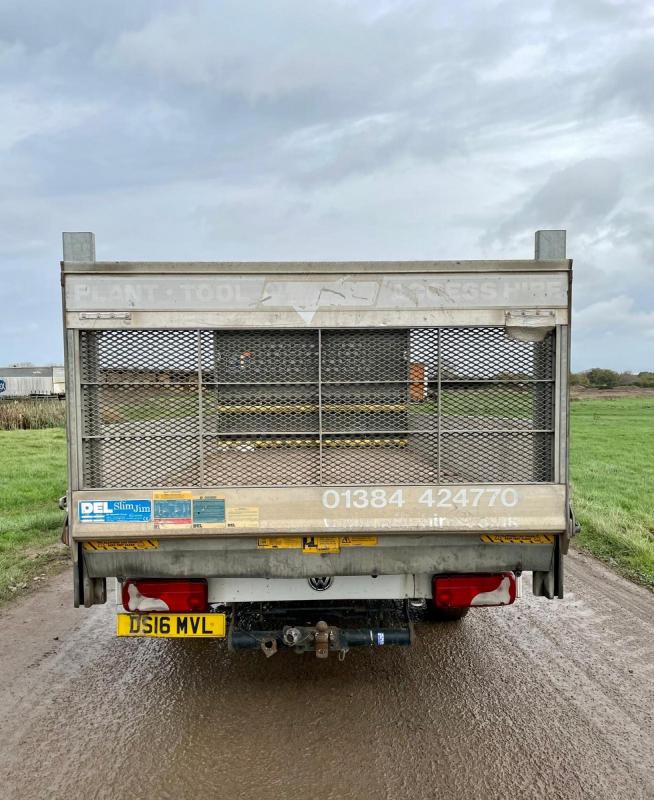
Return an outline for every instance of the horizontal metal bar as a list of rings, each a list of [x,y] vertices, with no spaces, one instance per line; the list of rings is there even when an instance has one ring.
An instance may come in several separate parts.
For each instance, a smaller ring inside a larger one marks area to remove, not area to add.
[[[297,331],[300,324],[304,330],[379,330],[416,328],[418,323],[424,319],[424,311],[415,310],[386,311],[320,308],[310,323],[305,325],[296,311],[258,311],[246,315],[240,310],[221,311],[215,310],[193,311],[181,311],[177,307],[166,310],[138,311],[138,330],[148,331],[161,330],[202,331],[231,330],[243,332],[267,330],[284,331]],[[428,311],[434,327],[440,326],[455,330],[505,326],[505,308],[442,308]],[[81,317],[79,312],[68,310],[65,320],[67,329],[90,331],[104,330],[119,331],[125,330],[125,319],[101,319],[102,328],[98,327],[98,320]],[[570,317],[567,306],[547,305],[540,303],[520,303],[518,309],[552,313],[556,325],[568,326]]]
[[[336,488],[401,486],[426,487],[448,486],[453,485],[463,487],[487,486],[556,486],[561,485],[555,481],[529,482],[512,480],[504,482],[492,481],[442,481],[414,482],[407,483],[382,481],[374,482],[338,483],[329,483],[321,484],[317,481],[304,483],[254,484],[212,484],[186,483],[182,487],[175,485],[164,486],[140,485],[118,485],[98,486],[88,485],[84,487],[84,491],[100,490],[105,491],[127,491],[131,492],[152,491],[161,488],[171,491],[182,491],[186,489],[197,489],[217,491],[240,489],[300,488],[304,486],[317,487],[324,489]]]
[[[268,438],[318,437],[319,430],[312,431],[223,431],[216,433],[205,433],[201,438],[198,433],[186,434],[171,433],[167,434],[143,434],[107,436],[99,435],[84,435],[83,440],[126,441],[181,439],[210,439],[233,438],[237,439]],[[345,430],[323,429],[323,433],[332,436],[341,436],[349,438],[360,436],[405,436],[414,434],[421,435],[437,435],[437,427],[427,429],[389,430],[367,429],[351,429]],[[442,428],[441,432],[445,434],[513,434],[519,435],[542,434],[553,434],[555,429],[513,428]]]
[[[555,378],[522,378],[503,380],[505,379],[473,379],[461,378],[459,379],[442,379],[440,384],[466,384],[471,383],[505,385],[518,384],[526,384],[549,383],[554,384]],[[430,380],[428,383],[431,384]]]
[[[570,271],[572,262],[568,259],[552,261],[513,260],[418,261],[362,261],[322,262],[308,261],[286,262],[137,262],[115,261],[75,262],[67,261],[61,262],[63,273],[126,274],[228,274],[240,276],[250,274],[271,274],[275,276],[282,274],[337,274],[422,273],[510,272],[535,272]]]
[[[159,381],[138,381],[128,382],[106,381],[80,381],[80,386],[96,386],[119,387],[123,386],[127,387],[136,386],[140,386],[166,388],[172,388],[181,387],[179,388],[191,387],[197,389],[197,377],[196,380],[187,382],[164,383]],[[162,370],[162,372],[169,372],[173,370]]]
[[[254,382],[255,381],[239,382],[203,381],[203,386],[208,386],[212,385],[219,386],[281,386],[294,385],[319,386],[317,379],[316,381],[276,381]],[[423,382],[418,380],[412,381],[408,378],[402,379],[394,379],[374,381],[334,381],[322,380],[321,385],[383,385],[387,384],[402,385],[414,384],[419,383],[421,386]]]
[[[108,441],[119,441],[164,440],[176,439],[199,440],[200,436],[196,433],[184,434],[175,433],[163,434],[143,434],[138,432],[131,435],[120,435],[110,436],[95,434],[83,435],[83,441],[97,440]]]
[[[380,435],[389,436],[405,436],[413,434],[423,435],[428,434],[436,435],[437,431],[436,427],[429,429],[412,429],[400,431],[380,430],[361,430],[363,429],[349,430],[323,429],[323,433],[327,435],[360,436]]]
[[[318,387],[318,381],[304,380],[306,381],[273,381],[257,382],[251,381],[243,382],[209,381],[203,380],[203,386],[288,386],[299,386]]]
[[[545,434],[554,433],[554,429],[513,428],[484,428],[452,429],[442,428],[442,433],[447,434],[497,434],[495,433],[524,435],[533,434]]]
[[[410,407],[408,402],[361,402],[357,403],[333,402],[314,402],[308,402],[296,403],[288,402],[284,404],[250,404],[236,403],[220,404],[211,408],[220,414],[231,415],[237,418],[244,414],[278,414],[282,413],[297,414],[311,414],[320,410],[330,413],[395,413],[408,411]]]
[[[483,383],[503,385],[508,384],[519,384],[554,383],[556,378],[531,378],[527,377],[516,379],[480,379],[476,378],[442,379],[441,384],[454,384]],[[83,386],[144,386],[168,388],[173,387],[197,387],[196,381],[163,383],[158,381],[132,381],[128,382],[108,381],[83,381],[79,382]],[[307,381],[225,382],[209,381],[203,380],[202,386],[297,386],[318,387],[318,381]],[[322,385],[346,386],[351,385],[368,385],[372,386],[387,385],[424,385],[423,381],[406,378],[375,381],[322,381]],[[436,380],[427,380],[427,386],[438,384]],[[169,372],[174,370],[167,369],[162,371]]]

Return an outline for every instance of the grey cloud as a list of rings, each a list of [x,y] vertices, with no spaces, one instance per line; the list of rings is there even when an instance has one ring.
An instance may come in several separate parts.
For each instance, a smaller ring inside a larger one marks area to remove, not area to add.
[[[583,26],[584,30],[598,26],[612,26],[615,30],[629,29],[633,26],[647,24],[649,17],[648,5],[640,0],[555,0],[551,7],[551,20],[558,20],[565,25],[574,25],[570,33],[575,34],[579,25]]]
[[[604,234],[602,239],[605,244],[626,249],[635,248],[643,256],[643,260],[648,264],[650,273],[654,275],[654,210],[639,208],[621,211],[613,215],[609,229]],[[654,276],[652,282],[654,286]]]
[[[486,240],[508,241],[510,237],[527,229],[569,227],[586,230],[600,225],[614,208],[621,198],[621,174],[619,165],[608,159],[595,158],[584,160],[551,174],[539,189],[526,193],[521,206],[496,229],[487,232]]]
[[[634,299],[622,293],[608,300],[599,301],[583,308],[576,315],[575,329],[578,334],[583,335],[590,331],[594,336],[599,330],[611,333],[624,328],[636,330],[645,336],[654,338],[654,310],[639,310],[636,306]]]
[[[91,8],[86,0],[69,0],[53,3],[48,0],[30,0],[29,9],[22,0],[4,0],[0,6],[0,38],[5,41],[18,42],[33,54],[45,51],[62,44],[70,52],[92,51],[102,43],[124,30],[145,24],[152,14],[152,3],[147,0],[132,0],[119,4],[105,0],[97,0]],[[157,4],[157,10],[164,11],[179,4],[167,0],[160,0]]]
[[[619,59],[599,84],[594,99],[598,104],[612,103],[628,112],[632,112],[651,117],[654,113],[654,48],[651,34],[643,41],[639,42],[636,48]]]
[[[195,3],[145,15],[142,5],[130,14],[115,15],[101,40],[101,25],[72,26],[72,41],[85,40],[87,57],[82,84],[96,97],[110,100],[111,114],[105,108],[83,130],[71,132],[79,162],[85,161],[95,186],[112,186],[112,177],[129,173],[137,184],[196,172],[201,158],[207,175],[228,179],[233,172],[270,175],[283,169],[285,179],[320,183],[353,174],[368,174],[405,158],[440,163],[453,154],[479,154],[490,131],[496,132],[493,144],[515,142],[515,126],[539,125],[543,115],[542,97],[533,92],[533,76],[510,75],[504,81],[485,82],[481,73],[511,55],[512,49],[540,34],[543,27],[531,19],[521,3],[473,4],[467,15],[425,2],[393,5],[372,17],[367,6],[325,2],[308,5],[287,0],[277,4],[251,3],[246,14],[241,3]],[[319,126],[337,142],[334,148],[301,146],[296,153],[288,143],[300,130]],[[156,113],[167,108],[171,119],[168,138],[158,136]],[[55,38],[71,62],[78,63],[74,46]],[[51,139],[46,166],[57,160],[57,141]],[[368,119],[384,117],[384,125],[365,126]],[[503,24],[506,13],[517,18],[514,27]],[[89,141],[97,142],[103,158],[97,158]],[[564,117],[567,110],[558,103],[556,114]],[[32,36],[26,40],[35,48],[40,38]],[[79,80],[70,89],[79,93]],[[520,24],[532,33],[526,38]],[[73,163],[69,175],[78,173]]]
[[[529,255],[535,227],[569,225],[569,251],[576,259],[575,303],[584,320],[575,349],[576,367],[600,363],[605,353],[620,367],[620,349],[599,347],[602,305],[621,297],[622,312],[642,321],[654,305],[651,287],[654,147],[651,93],[652,21],[644,3],[574,0],[535,4],[512,0],[434,3],[430,0],[293,0],[238,2],[234,0],[134,0],[130,3],[34,0],[31,4],[7,0],[0,5],[0,272],[9,277],[1,281],[0,360],[55,360],[60,352],[57,271],[61,229],[95,229],[99,255],[110,258],[449,258]],[[651,360],[651,341],[625,322],[612,337],[644,369]]]
[[[97,64],[128,72],[139,70],[147,77],[183,87],[209,87],[223,94],[241,96],[254,105],[317,91],[326,97],[337,95],[341,105],[353,97],[359,97],[373,85],[375,98],[406,78],[406,72],[396,68],[425,61],[423,49],[430,43],[429,16],[425,3],[417,4],[414,10],[392,10],[371,20],[355,6],[318,0],[311,4],[282,0],[278,3],[252,2],[244,14],[242,3],[229,0],[220,4],[200,3],[201,14],[186,8],[152,17],[140,28],[124,32],[96,53]],[[411,47],[407,48],[403,35],[411,32]]]

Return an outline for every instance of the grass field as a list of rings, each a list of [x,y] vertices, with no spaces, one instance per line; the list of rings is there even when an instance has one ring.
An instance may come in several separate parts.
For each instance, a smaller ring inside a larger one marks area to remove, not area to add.
[[[654,396],[574,401],[572,405],[571,470],[574,510],[583,529],[575,544],[609,563],[628,576],[654,588]]]
[[[625,575],[654,588],[654,397],[577,400],[572,405],[571,466],[574,508],[583,530],[575,540],[575,545],[608,562]],[[66,550],[57,544],[64,515],[57,507],[57,500],[65,491],[65,433],[62,427],[42,430],[0,430],[0,602],[22,591],[64,557]]]
[[[531,390],[519,385],[504,385],[486,386],[478,385],[473,388],[453,388],[449,386],[444,387],[441,394],[441,413],[446,416],[465,416],[511,418],[530,420],[534,412],[534,395]],[[412,403],[409,409],[415,413],[433,415],[438,414],[438,404],[433,398],[425,402]]]
[[[64,515],[58,508],[57,500],[66,490],[65,432],[63,427],[39,430],[22,430],[0,431],[0,602],[22,591],[48,572],[66,556],[66,549],[58,543]]]

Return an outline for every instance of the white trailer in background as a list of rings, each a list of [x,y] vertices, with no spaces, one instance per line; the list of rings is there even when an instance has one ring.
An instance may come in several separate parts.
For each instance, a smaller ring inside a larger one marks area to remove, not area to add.
[[[11,398],[44,397],[62,397],[65,393],[65,370],[63,366],[46,366],[44,367],[0,367],[0,399]]]
[[[474,606],[512,604],[521,572],[532,571],[535,595],[563,597],[563,557],[574,529],[568,490],[568,385],[571,261],[565,257],[565,231],[538,231],[535,260],[428,262],[96,262],[93,234],[64,234],[63,287],[69,446],[68,532],[75,568],[75,603],[87,606],[106,601],[106,577],[116,576],[120,586],[119,636],[227,636],[231,648],[260,648],[268,655],[285,646],[323,656],[359,645],[410,644],[414,609],[429,619],[458,619]]]

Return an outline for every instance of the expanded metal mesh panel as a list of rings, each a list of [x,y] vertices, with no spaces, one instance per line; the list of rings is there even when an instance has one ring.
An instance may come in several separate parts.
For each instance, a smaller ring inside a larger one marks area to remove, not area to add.
[[[322,385],[322,432],[333,433],[349,431],[406,431],[409,426],[409,402],[405,383],[378,383],[343,385]]]
[[[80,335],[84,483],[86,487],[246,486],[490,482],[547,482],[553,479],[554,334],[537,344],[510,339],[503,328],[431,328],[415,329],[292,331],[84,331]]]
[[[550,382],[522,383],[441,384],[441,425],[443,430],[477,428],[475,429],[552,429],[553,424],[553,389]]]
[[[318,337],[315,331],[229,331],[203,332],[203,377],[205,382],[253,384],[262,383],[308,383],[318,381]]]
[[[409,347],[409,330],[364,330],[362,331],[323,331],[321,339],[321,375],[323,382],[363,382],[406,381],[407,369]]]
[[[443,328],[440,333],[441,365],[441,379],[457,381],[478,380],[552,379],[554,366],[552,348],[553,337],[549,336],[542,342],[524,342],[507,337],[504,328]]]
[[[516,434],[512,432],[452,433],[443,432],[441,439],[441,471],[444,483],[475,482],[525,482],[528,476],[529,482],[543,482],[551,480],[551,446],[550,435],[545,433],[529,434]]]
[[[168,386],[160,385],[126,386],[106,385],[87,385],[82,387],[83,431],[86,436],[99,436],[107,438],[136,438],[158,436],[197,435],[199,431],[199,404],[197,388],[190,386]]]
[[[204,439],[204,477],[207,485],[250,485],[259,486],[292,485],[316,485],[320,483],[320,453],[318,437],[284,436],[262,436],[245,438],[211,437]]]
[[[342,437],[328,437],[323,452],[323,481],[328,484],[391,484],[402,483],[409,484],[438,482],[438,469],[437,456],[438,448],[437,435],[399,433],[394,434]]]
[[[317,432],[319,424],[319,392],[317,386],[293,384],[272,387],[240,385],[205,386],[203,390],[204,431],[211,433]]]
[[[144,383],[197,383],[198,349],[198,331],[176,330],[157,331],[145,330],[121,331],[108,330],[104,331],[81,331],[80,336],[81,366],[81,383],[139,384]]]
[[[89,488],[108,487],[134,487],[199,486],[201,481],[197,452],[197,444],[194,439],[178,437],[173,439],[156,437],[133,439],[88,439],[84,441],[83,452],[85,486]]]

